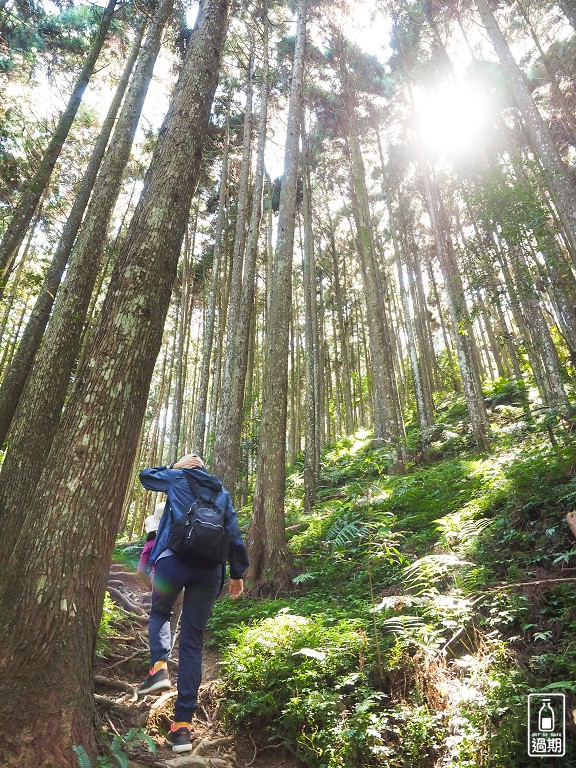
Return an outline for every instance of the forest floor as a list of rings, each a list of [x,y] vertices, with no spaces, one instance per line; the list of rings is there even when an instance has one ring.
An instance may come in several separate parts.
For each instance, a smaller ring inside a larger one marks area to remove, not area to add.
[[[105,738],[129,757],[128,768],[156,766],[160,768],[300,768],[300,763],[279,744],[262,743],[262,734],[233,731],[220,717],[222,697],[219,679],[219,654],[212,648],[205,648],[203,660],[203,681],[200,689],[198,713],[192,724],[192,752],[178,755],[165,744],[165,736],[171,722],[176,692],[175,688],[158,696],[137,697],[136,689],[145,677],[149,666],[147,638],[147,618],[150,593],[145,583],[122,564],[112,564],[108,589],[114,602],[128,612],[123,620],[114,624],[114,634],[107,640],[107,648],[97,658],[95,677],[95,697]],[[173,682],[177,672],[177,650],[168,664]],[[154,742],[155,754],[148,748]]]

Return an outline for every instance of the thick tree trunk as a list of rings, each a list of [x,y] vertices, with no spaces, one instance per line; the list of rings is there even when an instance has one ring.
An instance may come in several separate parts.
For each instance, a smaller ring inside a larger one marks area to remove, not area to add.
[[[142,23],[139,28],[129,57],[112,102],[95,145],[55,252],[47,271],[39,294],[21,339],[15,356],[9,368],[4,375],[0,389],[0,445],[4,442],[27,377],[42,339],[66,265],[81,224],[94,184],[99,169],[139,51],[146,24]]]
[[[299,142],[303,100],[304,59],[306,39],[306,0],[299,0],[297,7],[297,28],[288,116],[285,152],[285,171],[281,190],[277,240],[270,288],[263,379],[262,408],[257,477],[253,503],[253,516],[248,538],[249,551],[251,563],[250,574],[257,582],[270,582],[283,579],[288,560],[285,532],[284,510],[288,372],[292,269],[296,197],[299,162]]]
[[[87,85],[93,73],[99,55],[111,23],[116,0],[109,0],[103,14],[101,24],[64,112],[61,116],[38,167],[15,209],[8,227],[3,236],[0,246],[0,279],[4,284],[16,254],[22,243],[39,201],[48,183],[83,97]]]
[[[25,524],[21,509],[8,510],[20,523],[19,535],[10,540],[11,555],[0,562],[0,720],[11,725],[0,732],[0,763],[7,768],[30,766],[41,768],[69,768],[73,765],[72,744],[84,746],[93,758],[95,752],[91,668],[95,639],[110,558],[122,511],[122,499],[130,474],[176,270],[191,199],[197,181],[209,112],[217,82],[229,8],[224,0],[204,0],[184,64],[144,182],[144,188],[112,276],[86,360],[39,483],[39,489]],[[42,693],[42,712],[38,717],[39,689]]]
[[[105,244],[108,226],[120,190],[122,174],[129,158],[134,136],[161,43],[162,32],[171,13],[173,0],[162,0],[152,22],[111,140],[109,149],[102,163],[80,233],[74,249],[65,279],[56,299],[54,311],[35,361],[34,369],[29,376],[11,427],[8,450],[0,477],[0,495],[6,494],[7,505],[27,507],[34,490],[33,478],[38,477],[56,431],[79,351],[85,319]]]

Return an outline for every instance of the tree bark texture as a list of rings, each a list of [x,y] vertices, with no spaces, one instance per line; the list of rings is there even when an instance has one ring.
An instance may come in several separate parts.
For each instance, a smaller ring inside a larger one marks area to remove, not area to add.
[[[112,276],[87,357],[44,470],[29,518],[11,542],[13,554],[0,565],[0,718],[12,725],[0,733],[0,763],[8,768],[34,765],[40,768],[69,768],[73,765],[72,744],[83,745],[93,758],[95,752],[91,677],[91,662],[110,558],[122,511],[122,501],[134,458],[154,365],[161,344],[162,332],[192,196],[196,186],[209,114],[217,82],[228,17],[226,0],[204,0],[183,67],[144,182],[144,188]],[[39,690],[43,690],[41,717],[36,717]],[[10,511],[22,520],[20,509]]]

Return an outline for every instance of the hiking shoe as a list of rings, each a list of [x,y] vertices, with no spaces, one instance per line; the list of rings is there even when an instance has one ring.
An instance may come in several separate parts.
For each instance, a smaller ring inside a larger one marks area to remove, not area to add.
[[[153,667],[149,672],[148,676],[138,689],[138,695],[143,696],[149,693],[154,693],[170,689],[172,687],[169,676],[168,670],[165,668],[161,668],[155,673]]]
[[[192,750],[191,737],[191,730],[186,727],[181,727],[175,730],[171,728],[166,737],[167,744],[171,746],[172,751],[179,753],[188,752]]]

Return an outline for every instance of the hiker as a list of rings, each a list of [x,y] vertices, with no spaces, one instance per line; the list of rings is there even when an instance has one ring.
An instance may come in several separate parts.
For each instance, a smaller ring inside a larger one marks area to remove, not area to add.
[[[203,636],[213,605],[223,586],[225,575],[225,564],[196,555],[190,560],[168,548],[169,536],[175,532],[198,500],[203,507],[202,511],[211,506],[223,514],[223,526],[229,546],[227,558],[229,569],[228,591],[233,600],[243,593],[243,576],[248,566],[248,559],[230,496],[220,480],[206,472],[203,461],[196,455],[186,455],[171,465],[145,469],[140,472],[140,480],[145,489],[167,493],[167,500],[150,555],[150,561],[155,567],[149,625],[149,646],[152,666],[147,678],[138,689],[138,695],[156,693],[171,688],[167,664],[171,648],[170,616],[177,597],[184,590],[183,606],[180,624],[177,694],[173,721],[166,739],[175,752],[191,752],[191,720],[198,705],[197,696],[201,680]]]
[[[145,518],[145,530],[147,534],[146,542],[141,553],[137,568],[137,572],[142,575],[149,574],[150,582],[153,582],[154,572],[154,566],[150,564],[150,554],[154,544],[158,527],[165,505],[164,502],[156,505],[153,514]]]

